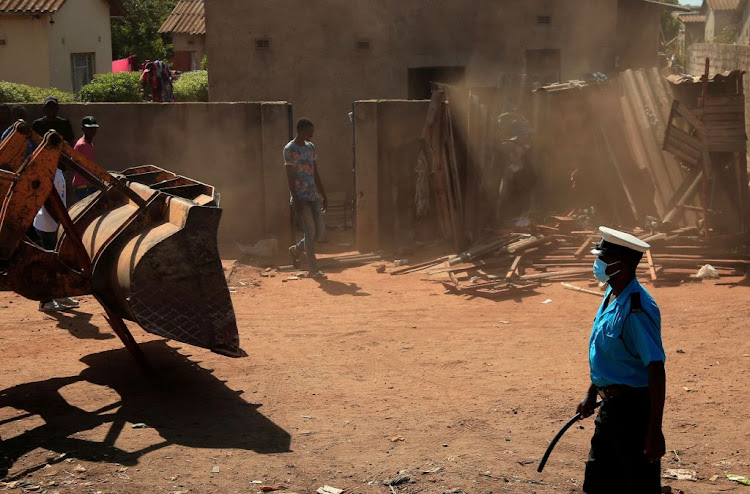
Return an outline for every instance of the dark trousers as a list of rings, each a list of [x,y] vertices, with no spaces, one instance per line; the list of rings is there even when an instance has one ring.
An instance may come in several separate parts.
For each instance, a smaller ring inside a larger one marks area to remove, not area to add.
[[[659,494],[661,490],[661,462],[649,462],[644,452],[648,426],[650,401],[647,388],[643,388],[625,394],[611,400],[605,401],[595,421],[595,431],[591,441],[591,449],[586,467],[583,494]]]

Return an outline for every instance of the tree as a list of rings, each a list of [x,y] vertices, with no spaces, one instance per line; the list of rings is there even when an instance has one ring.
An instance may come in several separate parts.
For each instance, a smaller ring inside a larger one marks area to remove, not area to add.
[[[123,18],[114,20],[112,24],[112,37],[113,59],[120,59],[134,54],[140,63],[146,60],[169,60],[172,55],[172,44],[171,35],[163,35],[158,33],[159,28],[176,4],[177,0],[122,0],[127,14]]]
[[[681,21],[674,15],[674,11],[666,8],[663,8],[660,18],[661,40],[661,51],[668,56],[674,56],[680,64],[683,62],[682,44],[677,41],[681,31]],[[679,5],[679,0],[658,0],[662,3],[673,5]]]

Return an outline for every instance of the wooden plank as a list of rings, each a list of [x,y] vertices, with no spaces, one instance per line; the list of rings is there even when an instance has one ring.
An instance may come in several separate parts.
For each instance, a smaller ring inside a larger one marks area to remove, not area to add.
[[[516,256],[509,270],[506,275],[505,279],[511,279],[516,273],[518,269],[520,263],[522,259],[521,255],[517,256]]]
[[[414,272],[433,267],[448,260],[450,256],[445,256],[440,258],[413,265],[394,270],[389,274],[393,275],[399,275]]]
[[[667,146],[678,149],[684,154],[691,156],[698,160],[702,152],[702,142],[699,146],[694,146],[676,138],[675,139],[676,133],[670,133],[670,138],[668,142],[667,141]]]
[[[708,150],[712,152],[746,152],[746,142],[710,142],[708,145]]]
[[[740,114],[744,115],[744,104],[739,106],[722,106],[704,107],[703,116],[705,117],[710,115],[723,114]]]
[[[649,273],[652,281],[657,281],[657,274],[655,269],[653,257],[650,249],[646,251],[646,256],[649,267]]]
[[[670,139],[676,139],[687,145],[691,148],[698,150],[702,147],[702,141],[694,136],[691,135],[676,127],[671,127],[673,128],[668,129],[668,134]],[[706,133],[710,130],[706,129]]]
[[[701,134],[705,131],[703,123],[697,118],[685,107],[675,100],[674,105],[674,110],[686,121]]]
[[[520,279],[529,281],[532,280],[548,279],[558,277],[591,273],[591,267],[585,268],[573,269],[543,273],[528,275],[521,276]]]
[[[574,255],[575,258],[579,258],[583,256],[589,250],[590,245],[599,237],[587,237],[585,241],[579,246]]]
[[[707,95],[704,99],[704,107],[723,106],[744,106],[745,98],[744,100],[744,95]]]
[[[742,138],[746,139],[746,131],[744,127],[740,128],[709,128],[706,133],[706,138],[709,140],[713,138],[728,137],[737,139]]]
[[[671,143],[666,145],[664,149],[675,156],[679,159],[688,163],[696,167],[699,161],[693,157],[685,153],[679,149],[671,145]]]

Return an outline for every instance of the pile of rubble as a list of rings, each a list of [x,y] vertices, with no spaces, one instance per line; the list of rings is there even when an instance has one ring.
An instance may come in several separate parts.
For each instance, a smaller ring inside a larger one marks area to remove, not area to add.
[[[600,235],[594,230],[576,230],[576,220],[568,216],[558,216],[554,218],[554,226],[544,225],[533,226],[526,232],[500,232],[465,252],[394,270],[391,274],[425,273],[430,281],[441,282],[449,293],[491,296],[513,296],[539,287],[541,283],[577,280],[593,282],[591,250],[600,239]],[[657,285],[676,284],[708,278],[749,276],[750,272],[750,252],[747,245],[742,245],[743,236],[704,238],[696,227],[684,227],[669,231],[659,232],[640,230],[628,230],[653,246],[645,255],[639,267],[639,279]],[[566,288],[577,289],[573,284]]]

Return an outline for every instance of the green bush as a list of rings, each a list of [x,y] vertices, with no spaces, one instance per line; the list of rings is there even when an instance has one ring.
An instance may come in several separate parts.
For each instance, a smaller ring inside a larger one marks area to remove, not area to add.
[[[179,79],[175,82],[173,87],[174,91],[174,100],[180,102],[208,102],[208,71],[195,71],[182,74]]]
[[[139,93],[140,85],[140,72],[120,72],[118,73],[112,73],[96,74],[92,82],[82,87],[76,97],[76,101],[87,102],[138,102],[143,101],[143,95]]]
[[[208,67],[207,55],[204,54],[200,63],[200,69],[205,71],[206,69],[207,71]]]
[[[65,103],[74,101],[74,95],[54,88],[44,88],[34,87],[22,84],[0,81],[0,103],[42,103],[45,98],[51,95],[57,97],[61,103]]]

